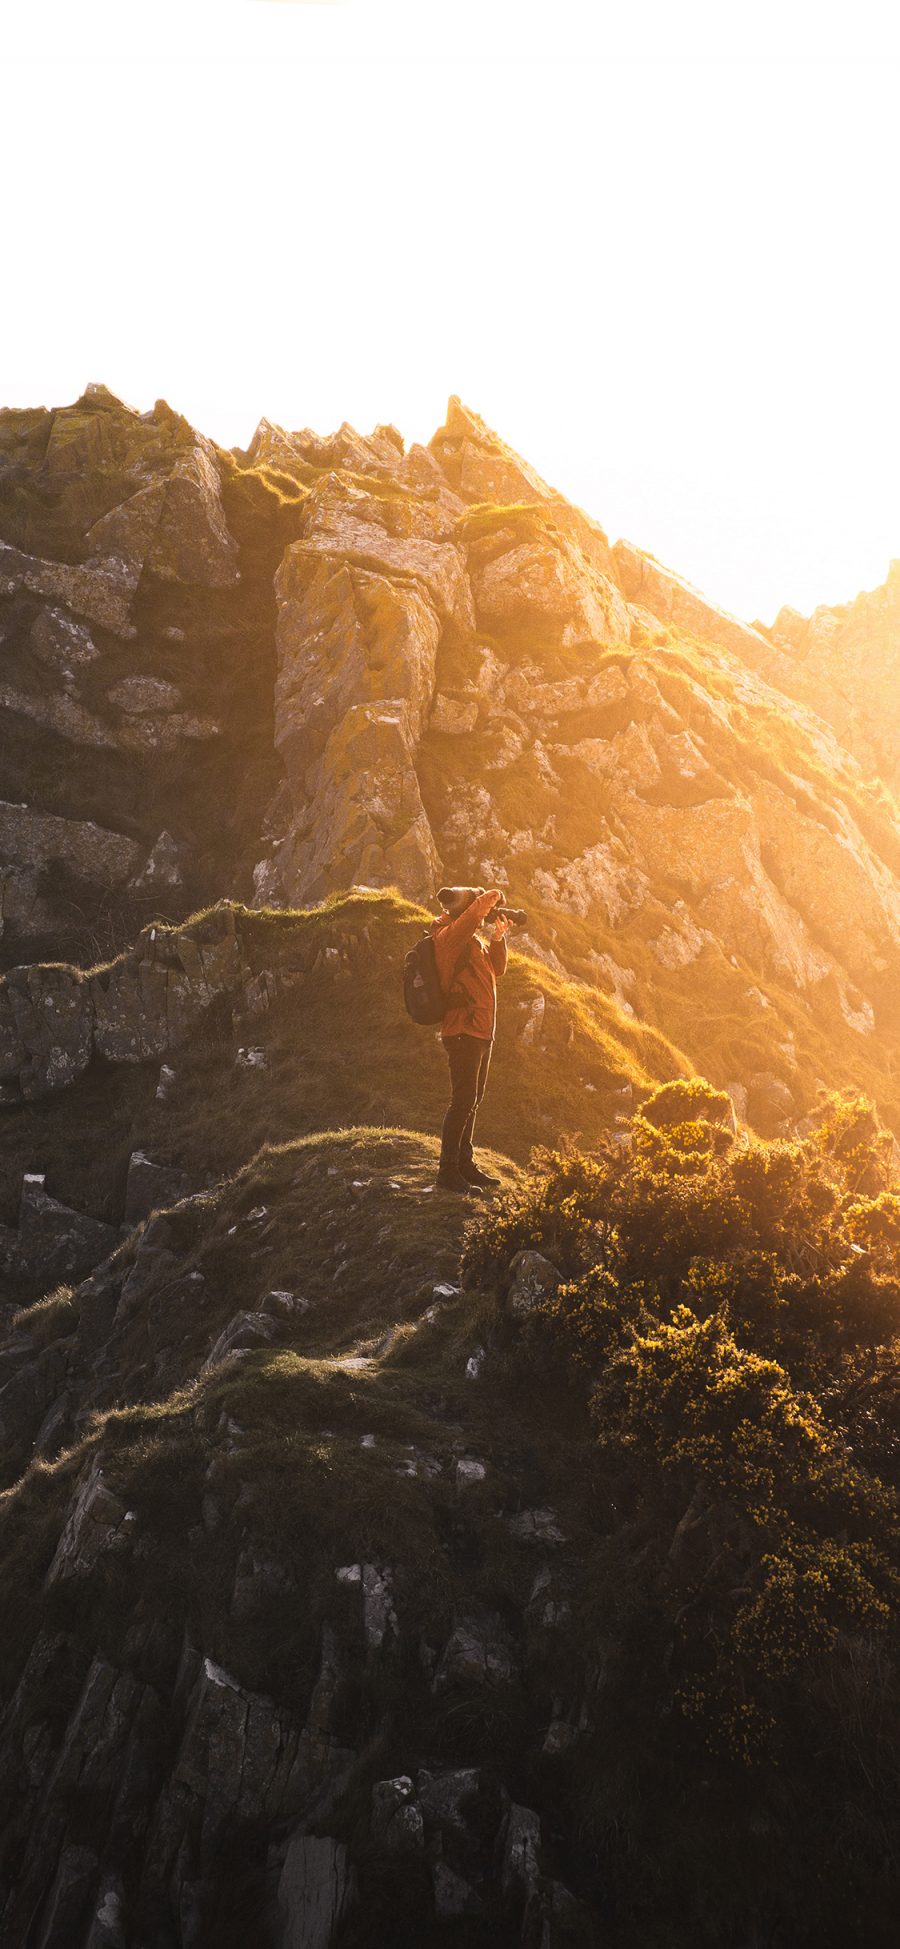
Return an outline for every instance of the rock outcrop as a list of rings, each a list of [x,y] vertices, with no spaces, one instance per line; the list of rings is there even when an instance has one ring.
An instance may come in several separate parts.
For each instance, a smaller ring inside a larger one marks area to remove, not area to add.
[[[284,762],[290,812],[288,828],[277,850],[278,870],[287,895],[296,903],[342,884],[395,884],[420,897],[432,890],[440,865],[423,807],[414,761],[435,687],[437,650],[444,630],[472,627],[471,600],[463,566],[452,540],[452,520],[430,502],[388,498],[328,479],[308,497],[302,538],[289,547],[277,577],[279,669],[275,702],[275,741]]]
[[[246,454],[224,454],[163,405],[139,416],[96,387],[71,409],[0,416],[0,713],[8,732],[0,814],[0,949],[8,966],[73,947],[74,962],[98,961],[97,940],[133,938],[150,913],[178,922],[194,901],[237,893],[261,907],[303,903],[352,886],[391,886],[427,902],[442,878],[508,884],[530,908],[529,943],[550,965],[606,990],[626,1013],[671,1034],[722,1083],[738,1081],[730,1022],[764,1013],[744,1066],[773,1073],[802,1101],[821,1075],[824,1032],[842,1080],[870,1082],[879,1065],[873,1038],[894,1036],[899,944],[894,744],[897,583],[806,622],[784,611],[770,631],[723,614],[669,570],[572,507],[457,398],[428,448],[406,449],[395,428],[321,436],[261,424]],[[12,1062],[26,1094],[121,1037],[121,979],[113,978],[110,1003],[61,970],[52,1004],[63,1033]],[[131,1047],[149,1057],[175,1045],[154,999]],[[21,1033],[27,1043],[30,975],[10,975]],[[139,953],[150,997],[163,970],[144,933]],[[252,752],[252,787],[233,789]],[[67,752],[51,776],[42,753]]]
[[[418,1208],[418,1249],[404,1270],[401,1185],[424,1140],[386,1138],[283,1147],[231,1183],[152,1218],[68,1297],[30,1311],[0,1351],[0,1404],[6,1456],[42,1458],[2,1500],[0,1550],[10,1509],[33,1494],[39,1616],[3,1642],[4,1708],[0,1718],[0,1912],[5,1940],[39,1940],[50,1949],[94,1949],[105,1941],[231,1942],[235,1927],[280,1944],[332,1944],[345,1924],[373,1942],[389,1914],[401,1911],[424,1939],[480,1917],[526,1943],[593,1943],[593,1919],[581,1882],[573,1894],[556,1837],[543,1833],[540,1749],[552,1710],[567,1657],[546,1592],[544,1622],[530,1620],[536,1561],[564,1542],[547,1509],[504,1511],[512,1455],[499,1472],[485,1423],[476,1465],[449,1399],[419,1414],[417,1440],[399,1444],[379,1405],[391,1379],[395,1331],[381,1337],[382,1356],[354,1360],[328,1324],[336,1290],[332,1251],[306,1259],[312,1301],[301,1307],[283,1285],[264,1293],[263,1268],[282,1278],[316,1196],[336,1212],[365,1192],[368,1221],[348,1243],[355,1283],[371,1258],[372,1227],[396,1270],[385,1317],[404,1317],[405,1358],[418,1338],[435,1350],[439,1308],[470,1309],[454,1282],[421,1283],[421,1251],[437,1267],[445,1221],[432,1202]],[[369,1369],[360,1413],[374,1411],[379,1433],[364,1432],[355,1406],[340,1438],[291,1408],[305,1457],[276,1491],[285,1431],[252,1407],[261,1356],[355,1394],[361,1365]],[[524,1746],[540,1805],[513,1800],[491,1758],[491,1713],[523,1715],[526,1679],[542,1703]],[[336,1443],[360,1471],[358,1493],[377,1513],[368,1530],[334,1511],[317,1527],[331,1492],[306,1480],[318,1447]],[[465,1603],[473,1547],[513,1567],[518,1599],[500,1612]],[[435,1588],[424,1588],[414,1546],[426,1551],[452,1509],[453,1544]],[[262,1307],[229,1320],[227,1291],[262,1294]],[[380,1542],[368,1561],[335,1552],[368,1534]],[[580,1933],[546,1931],[558,1908]]]
[[[897,665],[900,654],[900,561],[893,561],[884,584],[839,607],[820,606],[807,620],[787,606],[781,609],[767,635],[786,656],[788,683],[796,686],[798,694],[817,699],[817,707],[866,771],[878,775],[895,795],[900,791],[900,715],[898,711]]]
[[[0,1612],[0,1935],[29,1949],[236,1949],[251,1941],[307,1949],[417,1941],[573,1949],[654,1933],[654,1889],[630,1907],[635,1860],[654,1859],[662,1809],[684,1800],[689,1732],[660,1731],[657,1778],[635,1780],[621,1714],[627,1660],[671,1656],[655,1625],[631,1642],[628,1551],[579,1406],[519,1358],[572,1271],[551,1230],[509,1257],[492,1302],[459,1271],[463,1213],[433,1192],[444,1060],[431,1036],[411,1056],[396,977],[440,878],[504,885],[529,914],[508,974],[484,1131],[504,1187],[535,1142],[629,1153],[632,1117],[655,1084],[703,1071],[730,1096],[734,1142],[807,1130],[821,1082],[868,1088],[897,1123],[900,839],[895,810],[898,577],[844,610],[750,626],[721,613],[662,566],[573,508],[456,398],[429,447],[406,448],[394,427],[322,436],[261,423],[247,452],[223,453],[161,403],[142,416],[94,387],[70,409],[0,414]],[[657,1588],[684,1576],[673,1612],[690,1637],[696,1496],[680,1515],[678,1463],[671,1467],[675,1538]],[[760,1942],[770,1925],[748,1897],[736,1928],[730,1893],[696,1937]],[[859,1714],[881,1709],[883,1672],[860,1665],[848,1631],[847,1689]],[[769,1797],[740,1831],[757,1880],[778,1817]]]

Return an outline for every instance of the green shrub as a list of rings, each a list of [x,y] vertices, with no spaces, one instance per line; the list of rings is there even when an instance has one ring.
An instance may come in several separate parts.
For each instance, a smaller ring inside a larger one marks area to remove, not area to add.
[[[746,1144],[723,1125],[730,1101],[701,1082],[678,1082],[659,1089],[633,1121],[630,1140],[591,1156],[544,1156],[538,1172],[472,1226],[466,1244],[467,1276],[493,1288],[501,1304],[498,1330],[545,1378],[575,1387],[594,1431],[615,1511],[622,1582],[631,1591],[631,1629],[662,1631],[665,1658],[653,1677],[661,1711],[679,1717],[733,1764],[768,1757],[797,1764],[793,1743],[813,1690],[828,1690],[828,1665],[848,1639],[891,1643],[900,1577],[897,1492],[900,1485],[900,1198],[885,1187],[887,1147],[871,1107],[861,1099],[831,1099],[805,1141]],[[522,1323],[507,1321],[502,1309],[513,1253],[527,1246],[546,1254],[564,1277],[558,1290]]]
[[[663,1085],[653,1093],[643,1106],[642,1117],[657,1129],[664,1130],[688,1122],[704,1120],[708,1123],[719,1124],[730,1122],[733,1114],[731,1100],[727,1093],[716,1089],[702,1077],[697,1076],[687,1079],[676,1079]]]

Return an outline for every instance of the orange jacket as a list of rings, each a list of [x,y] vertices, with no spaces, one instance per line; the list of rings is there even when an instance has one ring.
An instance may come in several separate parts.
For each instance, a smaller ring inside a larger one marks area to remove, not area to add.
[[[447,998],[446,1011],[442,1021],[441,1034],[443,1038],[462,1033],[487,1041],[493,1040],[496,1017],[496,978],[506,973],[507,957],[506,940],[495,940],[487,948],[475,937],[479,924],[497,902],[497,890],[491,890],[478,897],[454,920],[445,912],[433,924],[432,929],[439,980]]]

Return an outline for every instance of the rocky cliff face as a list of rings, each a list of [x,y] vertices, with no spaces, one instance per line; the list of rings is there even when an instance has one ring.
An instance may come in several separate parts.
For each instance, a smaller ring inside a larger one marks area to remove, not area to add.
[[[574,1672],[566,1639],[577,1495],[561,1461],[537,1460],[504,1397],[482,1383],[476,1300],[458,1287],[459,1215],[430,1195],[435,1143],[409,1133],[366,1131],[297,1142],[269,1152],[236,1178],[149,1218],[85,1280],[22,1314],[0,1351],[0,1398],[8,1475],[19,1478],[0,1503],[4,1631],[0,1760],[0,1903],[6,1940],[48,1946],[266,1942],[322,1949],[331,1943],[422,1942],[436,1929],[448,1942],[589,1945],[597,1939],[584,1879],[550,1809],[596,1675]],[[522,1281],[522,1309],[534,1304],[534,1267]]]
[[[237,470],[164,404],[139,417],[96,386],[73,409],[0,414],[0,590],[2,758],[0,828],[0,923],[4,961],[61,950],[84,962],[128,938],[149,910],[177,913],[241,875],[241,857],[273,785],[271,583],[281,543],[272,531],[272,560],[262,570],[240,519],[252,524],[252,510],[225,507]]]
[[[141,417],[94,387],[72,409],[0,415],[0,490],[3,765],[0,781],[0,947],[7,965],[62,956],[84,964],[128,943],[148,918],[178,919],[203,900],[235,895],[258,905],[298,905],[358,883],[429,900],[441,878],[497,880],[531,911],[530,941],[547,962],[614,996],[625,1011],[656,1026],[734,1093],[743,1113],[772,1127],[776,1100],[802,1114],[822,1081],[864,1084],[894,1117],[900,915],[895,779],[896,579],[842,611],[820,612],[807,624],[783,611],[771,632],[728,618],[631,544],[609,542],[455,399],[430,447],[406,450],[394,428],[322,438],[261,425],[247,453],[223,454],[162,404]]]
[[[787,686],[809,697],[868,773],[880,776],[895,796],[900,786],[900,706],[898,702],[897,661],[900,638],[900,562],[893,561],[884,585],[836,608],[821,606],[807,620],[788,607],[781,609],[768,635],[781,651],[786,651],[791,663],[785,670]]]
[[[445,1069],[435,1037],[414,1035],[399,1011],[398,968],[441,878],[497,882],[530,911],[523,949],[512,956],[482,1136],[510,1187],[534,1142],[628,1145],[628,1117],[658,1083],[699,1069],[730,1091],[737,1124],[784,1134],[810,1115],[819,1084],[865,1086],[898,1129],[900,838],[894,802],[897,579],[843,611],[747,627],[567,504],[457,400],[428,448],[406,448],[393,427],[321,437],[261,424],[248,452],[222,453],[162,404],[140,416],[94,387],[71,409],[0,414],[0,1868],[0,1938],[24,1949],[147,1949],[524,1944],[529,1949],[635,1948],[624,1926],[629,1848],[616,1837],[627,1769],[609,1714],[612,1649],[582,1616],[585,1580],[608,1577],[608,1513],[597,1521],[592,1452],[493,1352],[485,1296],[459,1288],[462,1217],[431,1190]],[[533,1250],[511,1260],[504,1318],[512,1336],[560,1274]],[[672,1944],[712,1940],[699,1904]],[[662,1807],[643,1781],[637,1798],[650,1828]],[[769,1941],[754,1895],[745,1940]]]

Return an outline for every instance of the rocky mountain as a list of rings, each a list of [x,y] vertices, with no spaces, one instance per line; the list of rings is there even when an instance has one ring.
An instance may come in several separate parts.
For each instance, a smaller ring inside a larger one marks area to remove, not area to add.
[[[650,1874],[650,1833],[680,1792],[677,1743],[632,1779],[613,1705],[622,1653],[590,1591],[609,1581],[616,1500],[572,1402],[524,1377],[510,1346],[561,1274],[541,1252],[512,1253],[498,1294],[461,1275],[465,1214],[431,1189],[446,1073],[440,1045],[402,1016],[397,972],[442,879],[500,883],[530,914],[504,985],[502,1026],[481,1131],[514,1202],[534,1144],[628,1153],[634,1114],[661,1085],[701,1073],[731,1097],[729,1143],[814,1133],[823,1089],[865,1090],[900,1132],[900,826],[896,805],[898,577],[843,609],[746,626],[568,503],[456,399],[429,446],[407,449],[396,430],[287,433],[263,420],[248,450],[223,452],[162,403],[142,416],[94,386],[71,408],[0,413],[0,1287],[0,1939],[23,1949],[188,1949],[188,1945],[613,1945],[777,1945],[782,1926],[750,1892],[731,1908],[734,1856],[674,1913],[677,1862],[632,1897],[629,1863]],[[747,1851],[759,1870],[778,1823],[760,1809]]]
[[[658,564],[569,506],[456,399],[429,448],[405,448],[392,427],[364,439],[345,426],[330,440],[261,424],[247,453],[222,453],[162,404],[140,416],[94,387],[72,408],[0,416],[3,767],[0,810],[2,952],[7,966],[62,956],[84,966],[128,945],[147,918],[175,920],[223,895],[259,906],[298,906],[350,885],[390,886],[426,902],[442,878],[497,879],[531,912],[529,944],[547,964],[613,996],[625,1012],[658,1028],[734,1095],[741,1114],[768,1130],[809,1109],[820,1083],[862,1084],[897,1118],[898,848],[895,800],[897,584],[804,623],[784,610],[768,632],[723,615]]]
[[[900,612],[900,561],[893,561],[884,585],[837,608],[819,607],[808,620],[784,606],[767,635],[790,660],[777,666],[784,687],[805,698],[824,716],[867,773],[879,776],[895,794],[900,782],[900,744],[898,738],[896,662]]]

